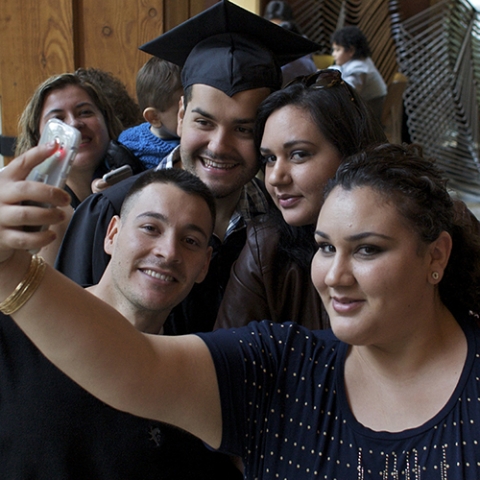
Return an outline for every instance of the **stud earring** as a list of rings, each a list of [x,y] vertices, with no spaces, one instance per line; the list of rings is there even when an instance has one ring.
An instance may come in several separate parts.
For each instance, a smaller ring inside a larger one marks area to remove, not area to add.
[[[432,277],[434,280],[438,280],[439,278],[439,273],[435,271],[433,272],[432,273]]]

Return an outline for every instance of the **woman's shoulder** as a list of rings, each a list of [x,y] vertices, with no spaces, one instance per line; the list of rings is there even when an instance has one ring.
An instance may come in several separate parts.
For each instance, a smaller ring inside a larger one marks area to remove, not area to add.
[[[293,227],[285,223],[280,213],[278,215],[269,213],[256,217],[250,222],[247,228],[246,249],[262,266],[271,268],[275,263],[278,270],[290,269],[292,266],[301,270],[307,269],[309,274],[309,270],[312,253],[313,235],[313,226]]]
[[[279,323],[269,320],[262,320],[260,321],[253,321],[244,326],[225,329],[219,329],[213,332],[196,334],[205,340],[207,344],[219,345],[227,342],[237,342],[245,348],[256,347],[258,346],[271,352],[278,349],[281,352],[286,351],[287,347],[295,345],[300,349],[309,348],[334,351],[341,347],[344,348],[346,344],[340,341],[333,333],[331,329],[311,329],[295,322],[289,321]]]
[[[277,249],[280,236],[280,231],[278,227],[268,214],[262,214],[253,218],[247,225],[246,242],[246,248],[243,250],[248,250],[258,260],[263,262],[266,258],[270,258],[274,256]]]
[[[270,244],[279,242],[280,231],[279,227],[269,214],[264,214],[258,215],[249,222],[247,226],[247,241],[252,241],[260,243],[266,242]]]
[[[291,321],[278,323],[267,320],[259,322],[252,322],[246,327],[245,340],[252,342],[265,351],[270,355],[278,356],[278,358],[283,357],[290,368],[294,370],[303,363],[305,359],[312,358],[322,359],[322,362],[329,363],[335,363],[336,359],[339,354],[343,354],[347,345],[339,340],[333,333],[331,329],[312,329]],[[303,355],[293,356],[298,358],[292,358],[291,351],[299,352]]]

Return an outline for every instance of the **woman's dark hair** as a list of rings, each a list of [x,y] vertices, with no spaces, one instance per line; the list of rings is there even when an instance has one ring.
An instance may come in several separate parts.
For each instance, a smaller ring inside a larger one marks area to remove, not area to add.
[[[346,158],[370,146],[385,143],[387,139],[381,126],[352,87],[342,81],[340,73],[336,70],[327,70],[318,71],[314,76],[319,74],[334,79],[325,87],[320,87],[316,84],[309,85],[300,79],[283,89],[273,93],[263,101],[258,110],[255,124],[254,137],[257,150],[259,150],[267,119],[276,111],[287,106],[295,106],[309,113],[310,118],[328,142],[336,148],[342,158]],[[293,227],[287,224],[283,219],[280,212],[272,208],[272,218],[280,230],[279,253],[283,252],[302,266],[308,267],[314,251],[314,245],[312,232],[313,226],[299,227]]]
[[[355,26],[346,26],[334,32],[331,38],[331,42],[336,44],[342,47],[346,50],[354,49],[354,54],[352,58],[359,59],[367,58],[371,56],[371,50],[368,43],[368,40],[359,28]]]
[[[138,104],[130,95],[124,83],[117,77],[111,73],[98,68],[88,67],[90,68],[79,68],[75,71],[75,75],[97,86],[98,89],[102,91],[109,101],[115,114],[122,124],[124,130],[125,129],[138,125],[144,121],[141,111]]]
[[[335,177],[329,181],[325,190],[325,199],[336,186],[348,191],[360,187],[371,187],[395,207],[417,234],[421,242],[428,244],[436,240],[444,230],[451,235],[453,244],[450,258],[442,279],[438,286],[440,298],[454,316],[466,316],[472,311],[480,314],[480,224],[462,202],[452,199],[446,187],[446,181],[442,172],[432,160],[424,158],[421,147],[417,145],[404,146],[385,144],[350,157],[338,169]]]
[[[254,136],[257,149],[260,147],[267,120],[275,111],[287,106],[294,106],[308,112],[313,122],[321,132],[328,142],[335,146],[343,158],[354,154],[373,144],[383,143],[387,140],[383,129],[377,120],[373,117],[368,108],[353,88],[341,80],[338,73],[339,82],[327,88],[314,88],[314,86],[306,86],[299,81],[271,94],[263,101],[258,110],[255,125]]]
[[[108,99],[99,87],[83,74],[83,72],[77,73],[68,73],[52,76],[39,85],[30,99],[19,120],[19,132],[15,154],[17,156],[37,145],[40,138],[40,128],[41,114],[46,97],[53,91],[63,89],[69,86],[75,86],[84,90],[89,96],[104,117],[110,140],[116,139],[123,129],[121,122],[117,117]]]
[[[263,17],[268,20],[275,20],[275,19],[283,21],[294,21],[293,10],[289,2],[277,0],[272,0],[266,5]]]

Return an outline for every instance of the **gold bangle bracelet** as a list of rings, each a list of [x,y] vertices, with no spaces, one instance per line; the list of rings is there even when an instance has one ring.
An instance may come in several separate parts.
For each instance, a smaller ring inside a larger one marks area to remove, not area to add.
[[[30,298],[39,286],[44,276],[46,268],[46,264],[43,258],[37,255],[33,255],[27,272],[21,282],[17,286],[11,295],[4,301],[0,305],[0,311],[6,315],[11,315],[23,306]]]

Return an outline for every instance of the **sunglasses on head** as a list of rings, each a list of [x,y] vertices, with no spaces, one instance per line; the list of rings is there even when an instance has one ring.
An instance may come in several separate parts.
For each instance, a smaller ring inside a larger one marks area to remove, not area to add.
[[[294,84],[303,84],[306,88],[319,89],[323,89],[330,88],[335,86],[344,84],[340,71],[335,69],[323,69],[311,74],[304,76],[299,76],[294,79],[285,86],[284,88]]]
[[[284,88],[294,84],[301,84],[306,88],[315,90],[328,89],[337,86],[343,86],[348,92],[351,101],[355,103],[355,99],[349,87],[344,81],[339,70],[333,69],[323,69],[309,75],[297,77],[286,85]]]

